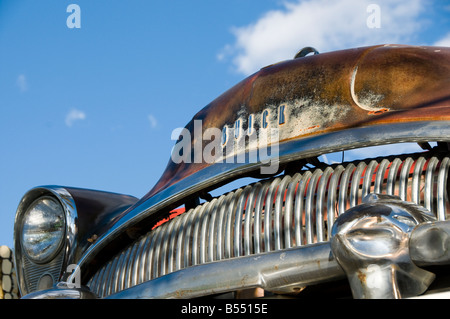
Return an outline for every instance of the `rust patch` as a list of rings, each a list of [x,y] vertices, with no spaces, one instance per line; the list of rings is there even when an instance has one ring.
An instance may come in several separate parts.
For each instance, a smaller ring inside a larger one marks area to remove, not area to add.
[[[372,111],[368,112],[368,115],[378,115],[382,114],[386,112],[389,112],[389,109],[385,108],[375,111]]]
[[[310,127],[309,127],[305,130],[311,130],[316,128],[320,128],[320,125],[315,125]]]
[[[357,272],[358,279],[359,279],[361,283],[365,284],[366,282],[366,274],[365,274],[359,270]]]
[[[187,294],[188,295],[192,293],[194,291],[190,290],[178,290],[174,292],[174,293],[176,297],[176,298],[180,299],[185,298],[183,297]]]
[[[98,235],[95,234],[93,235],[88,239],[86,240],[90,243],[94,243],[98,238]]]

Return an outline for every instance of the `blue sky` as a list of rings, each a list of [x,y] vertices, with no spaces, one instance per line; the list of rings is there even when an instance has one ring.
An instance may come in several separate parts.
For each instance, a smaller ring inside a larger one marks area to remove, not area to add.
[[[265,65],[292,57],[302,47],[313,46],[322,52],[371,44],[392,43],[450,46],[450,1],[346,0],[288,1],[268,0],[189,1],[173,0],[161,1],[127,0],[0,0],[0,203],[0,244],[12,246],[14,216],[18,203],[26,191],[35,186],[53,184],[97,189],[142,196],[157,182],[169,159],[172,146],[171,133],[176,128],[183,127],[197,111],[236,83]],[[80,7],[81,28],[69,28],[66,21],[70,14],[66,9],[72,3]],[[367,21],[372,12],[367,12],[368,4],[376,4],[380,10],[380,28],[368,28]]]

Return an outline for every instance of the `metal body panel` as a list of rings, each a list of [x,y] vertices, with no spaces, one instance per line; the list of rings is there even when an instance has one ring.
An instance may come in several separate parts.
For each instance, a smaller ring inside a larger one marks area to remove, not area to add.
[[[138,198],[128,195],[86,189],[65,187],[65,188],[71,195],[74,201],[77,211],[78,216],[77,225],[78,246],[71,257],[69,262],[76,262],[89,247],[96,242],[97,238],[108,230],[118,219],[122,218],[128,208],[134,205],[138,200]]]

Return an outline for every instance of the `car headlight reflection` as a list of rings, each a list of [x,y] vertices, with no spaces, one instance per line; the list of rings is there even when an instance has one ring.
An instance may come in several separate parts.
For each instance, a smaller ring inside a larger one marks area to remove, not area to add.
[[[23,218],[22,239],[22,246],[27,256],[35,262],[40,263],[46,262],[55,256],[62,244],[65,232],[65,216],[63,208],[56,199],[48,196],[44,196],[34,201],[29,207],[25,213]]]

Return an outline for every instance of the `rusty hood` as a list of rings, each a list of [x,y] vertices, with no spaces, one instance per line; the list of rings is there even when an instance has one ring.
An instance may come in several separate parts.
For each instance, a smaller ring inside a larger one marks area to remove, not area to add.
[[[190,146],[192,150],[205,149],[209,140],[198,141],[199,134],[194,134],[195,123],[200,123],[202,135],[210,128],[219,129],[222,133],[220,144],[225,149],[227,140],[235,139],[243,136],[251,130],[255,132],[270,128],[278,128],[279,143],[357,126],[365,126],[391,122],[438,119],[450,119],[450,48],[437,47],[394,45],[380,45],[325,53],[286,61],[265,67],[247,78],[217,98],[196,114],[186,127],[191,134]],[[144,200],[195,173],[215,164],[204,160],[195,160],[193,156],[189,160],[177,163],[170,159],[166,169],[155,186],[143,199]],[[247,144],[244,152],[249,152],[252,146]]]

